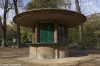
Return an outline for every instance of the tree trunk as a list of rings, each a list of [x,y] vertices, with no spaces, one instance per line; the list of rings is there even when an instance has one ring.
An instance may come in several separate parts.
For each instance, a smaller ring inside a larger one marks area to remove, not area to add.
[[[20,27],[17,23],[17,47],[20,48],[21,48],[21,44],[20,37]],[[14,4],[15,11],[16,15],[18,14],[17,1],[19,0],[13,0]]]
[[[82,23],[79,27],[80,40],[79,44],[80,42],[80,49],[84,50],[85,48],[84,38],[83,29],[83,25]],[[80,6],[79,5],[79,1],[77,0],[75,0],[76,10],[77,12],[81,13]]]
[[[6,47],[6,17],[8,5],[8,0],[5,0],[4,10],[3,23],[1,27],[2,27],[2,47]]]

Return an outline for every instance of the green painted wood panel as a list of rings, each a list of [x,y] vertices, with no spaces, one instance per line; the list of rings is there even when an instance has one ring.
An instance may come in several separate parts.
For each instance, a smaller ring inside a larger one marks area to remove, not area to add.
[[[45,42],[50,43],[54,42],[54,24],[50,23],[44,23],[40,24],[40,43],[47,43]]]

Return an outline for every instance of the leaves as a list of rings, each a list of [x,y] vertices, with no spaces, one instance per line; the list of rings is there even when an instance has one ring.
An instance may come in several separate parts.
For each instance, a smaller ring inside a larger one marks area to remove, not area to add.
[[[96,14],[92,14],[88,16],[88,18],[87,22],[84,23],[84,28],[85,38],[85,42],[88,43],[99,43],[100,42],[99,38],[100,40],[100,14],[98,13],[94,13]]]
[[[79,32],[78,27],[73,27],[75,28],[69,28],[68,32],[69,40],[70,41],[71,39],[72,42],[70,43],[78,43],[79,41]]]
[[[90,46],[96,46],[92,44],[99,43],[100,43],[100,13],[94,13],[96,14],[92,14],[86,17],[89,18],[86,20],[88,21],[83,24],[84,38],[85,44],[89,45]],[[69,31],[69,42],[71,40],[73,43],[78,42],[79,42],[79,32],[78,27],[73,27],[75,28],[70,28]]]
[[[22,43],[26,42],[26,39],[30,40],[32,37],[32,33],[31,29],[23,27],[22,26],[20,31],[21,35],[21,41]]]
[[[68,6],[66,5],[72,5],[68,2],[70,1],[67,2],[69,3],[65,2],[67,0],[33,0],[26,5],[26,10],[29,10],[43,8],[60,8]]]

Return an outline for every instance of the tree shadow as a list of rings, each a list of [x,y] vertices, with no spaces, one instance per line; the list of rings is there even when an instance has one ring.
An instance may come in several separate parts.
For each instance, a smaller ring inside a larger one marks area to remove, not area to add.
[[[8,55],[0,56],[0,59],[8,59],[19,58],[28,57],[30,55],[26,54],[27,55],[23,54],[19,54],[21,55],[10,55],[6,56]]]
[[[69,57],[79,57],[86,56],[90,54],[100,54],[100,50],[69,50]]]

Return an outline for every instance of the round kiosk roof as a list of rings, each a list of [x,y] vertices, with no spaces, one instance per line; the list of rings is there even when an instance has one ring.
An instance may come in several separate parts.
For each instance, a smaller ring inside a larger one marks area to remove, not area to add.
[[[34,10],[21,13],[17,15],[13,18],[13,21],[19,25],[22,26],[29,28],[32,28],[34,24],[37,24],[35,23],[39,21],[40,23],[42,21],[43,23],[43,20],[48,20],[47,23],[50,19],[51,21],[54,20],[58,20],[55,22],[61,22],[62,23],[63,22],[67,24],[68,26],[68,28],[77,26],[85,22],[86,21],[86,17],[82,14],[72,11],[61,9],[37,9],[39,10]]]

